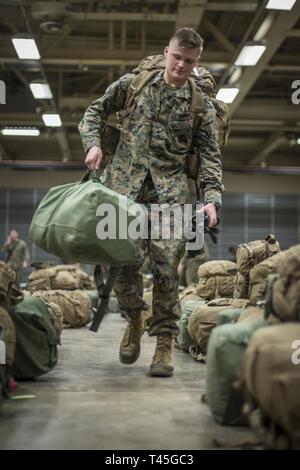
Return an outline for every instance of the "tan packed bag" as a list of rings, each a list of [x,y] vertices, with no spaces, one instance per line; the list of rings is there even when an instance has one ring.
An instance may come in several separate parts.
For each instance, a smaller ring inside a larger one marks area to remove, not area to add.
[[[234,290],[234,282],[237,271],[237,267],[235,263],[225,260],[218,261],[210,261],[201,265],[198,270],[198,282],[195,290],[195,294],[204,299],[209,300],[220,297],[227,297],[232,298]]]
[[[15,327],[13,322],[10,316],[6,310],[0,306],[0,325],[4,331],[4,337],[2,338],[4,341],[6,349],[6,362],[10,367],[14,360],[15,354],[16,338]]]
[[[185,289],[180,292],[179,296],[180,304],[182,305],[187,301],[192,300],[194,301],[205,300],[196,294],[196,289],[197,285],[196,284],[192,284],[188,286]]]
[[[278,269],[279,277],[272,285],[272,295],[273,313],[282,321],[300,321],[300,243],[286,250],[284,258]]]
[[[237,320],[237,323],[240,323],[255,322],[259,320],[264,320],[264,310],[261,308],[257,306],[249,306],[243,310]]]
[[[51,290],[49,291],[42,291],[34,293],[33,295],[38,296],[47,303],[53,302],[58,305],[63,315],[63,319],[64,327],[78,328],[88,323],[91,319],[91,301],[87,293],[81,290],[68,291],[58,290]]]
[[[268,234],[264,240],[260,240],[252,241],[248,243],[244,243],[239,245],[236,253],[236,260],[238,271],[243,275],[247,277],[251,269],[256,265],[265,259],[270,257],[274,255],[280,251],[280,247],[274,235]]]
[[[233,298],[249,298],[249,278],[245,276],[238,272],[234,281],[234,289]]]
[[[245,308],[250,302],[246,299],[221,298],[219,299],[215,299],[209,302],[192,313],[188,323],[188,332],[193,341],[196,343],[196,348],[192,348],[190,352],[193,358],[201,361],[205,360],[206,351],[210,335],[212,331],[217,325],[219,313],[225,310],[235,308]]]
[[[48,267],[50,268],[40,269],[31,273],[28,278],[27,289],[32,293],[36,291],[45,290],[53,290],[57,289],[68,290],[72,290],[79,289],[79,284],[77,280],[68,270],[57,269],[57,267]]]
[[[250,274],[250,301],[252,305],[256,305],[258,301],[263,301],[265,298],[267,283],[267,279],[268,275],[273,273],[277,273],[284,260],[286,256],[287,251],[283,251],[276,254],[270,258],[264,260],[251,269]]]
[[[242,382],[245,389],[246,403],[245,411],[254,430],[262,441],[265,447],[270,448],[284,449],[300,445],[300,375],[299,371],[300,363],[300,323],[288,323],[270,326],[260,329],[254,333],[245,352],[241,370]]]
[[[0,261],[0,305],[7,311],[11,305],[15,305],[23,300],[24,296],[23,292],[16,286],[16,275],[14,271],[8,267],[8,265],[4,262]]]

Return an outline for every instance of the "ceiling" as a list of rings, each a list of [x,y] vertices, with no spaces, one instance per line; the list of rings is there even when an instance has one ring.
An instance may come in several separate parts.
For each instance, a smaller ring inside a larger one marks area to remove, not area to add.
[[[268,0],[229,1],[221,0],[165,0],[39,1],[0,1],[0,78],[6,85],[6,104],[0,104],[0,126],[37,126],[41,132],[40,137],[0,137],[0,167],[21,163],[30,160],[41,166],[47,161],[54,162],[58,166],[79,164],[84,158],[77,127],[88,104],[101,95],[109,84],[131,69],[146,55],[160,53],[175,30],[183,26],[193,26],[206,41],[201,63],[210,69],[219,87],[225,84],[239,84],[240,91],[234,102],[230,105],[231,133],[227,148],[223,151],[224,169],[267,170],[276,167],[282,171],[300,168],[300,146],[295,143],[300,137],[300,105],[292,104],[293,82],[300,79],[300,0],[298,0],[291,11],[275,11],[264,8]],[[239,68],[234,65],[234,61],[245,42],[253,39],[266,41],[266,51],[256,66]],[[11,42],[12,36],[18,33],[31,33],[36,40],[42,59],[38,61],[19,60]],[[34,100],[28,83],[36,79],[47,79],[54,96],[54,100]],[[41,118],[43,111],[59,111],[64,126],[58,129],[45,127]]]

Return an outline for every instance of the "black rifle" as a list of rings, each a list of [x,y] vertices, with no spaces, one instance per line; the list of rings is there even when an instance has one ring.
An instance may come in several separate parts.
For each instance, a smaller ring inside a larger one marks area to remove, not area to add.
[[[220,223],[220,219],[221,218],[217,217],[217,223],[214,227],[209,227],[210,217],[206,214],[204,214],[204,233],[207,233],[210,237],[213,243],[217,244],[217,235],[220,231],[216,226]],[[197,249],[187,250],[188,256],[189,258],[193,258],[200,254],[204,253],[204,248],[202,247],[201,249]],[[197,228],[196,223],[197,223],[196,216],[196,212],[192,217],[192,228],[193,232],[195,232]],[[196,238],[196,236],[191,240],[189,240],[189,244],[195,242]]]

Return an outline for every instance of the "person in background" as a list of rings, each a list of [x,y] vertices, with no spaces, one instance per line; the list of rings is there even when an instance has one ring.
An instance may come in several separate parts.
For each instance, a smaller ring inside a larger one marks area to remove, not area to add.
[[[6,241],[2,247],[1,251],[6,254],[5,261],[10,269],[12,269],[16,274],[16,283],[19,287],[20,282],[22,269],[25,269],[28,265],[30,258],[28,249],[27,245],[25,241],[20,239],[18,232],[14,229],[12,229],[9,234]]]

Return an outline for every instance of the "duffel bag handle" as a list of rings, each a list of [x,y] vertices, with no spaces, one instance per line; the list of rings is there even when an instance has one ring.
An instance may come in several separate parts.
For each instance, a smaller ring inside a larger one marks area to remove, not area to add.
[[[93,179],[99,180],[100,179],[99,170],[87,170],[80,180],[81,183],[87,182],[88,180]]]

